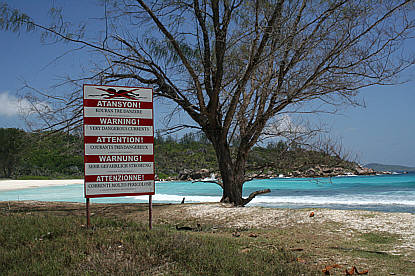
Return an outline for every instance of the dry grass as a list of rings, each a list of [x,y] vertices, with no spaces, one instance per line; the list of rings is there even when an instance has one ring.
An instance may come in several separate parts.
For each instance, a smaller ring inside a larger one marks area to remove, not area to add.
[[[257,207],[236,208],[222,204],[199,204],[165,205],[154,205],[154,226],[174,230],[175,225],[195,227],[200,223],[202,231],[188,233],[193,237],[204,239],[213,239],[221,243],[234,241],[239,245],[231,249],[242,254],[257,252],[278,252],[282,249],[295,255],[296,262],[307,267],[306,271],[320,271],[327,266],[339,265],[330,270],[331,275],[345,275],[344,270],[355,266],[360,270],[368,269],[370,275],[415,275],[415,214],[399,213],[387,213],[364,211],[329,210],[325,209],[309,210],[274,209]],[[84,221],[84,204],[74,203],[14,202],[8,203],[0,202],[0,210],[6,210],[32,214],[40,213],[61,216],[72,215]],[[92,223],[96,224],[103,218],[113,219],[121,217],[127,221],[146,223],[148,218],[148,210],[146,204],[92,204]],[[163,271],[172,264],[163,262],[150,268],[156,271]],[[308,216],[312,210],[315,216]]]
[[[306,209],[300,210],[253,207],[237,208],[224,204],[191,204],[187,205],[172,205],[158,216],[159,222],[172,223],[179,221],[183,224],[204,223],[223,232],[229,232],[238,231],[247,235],[253,231],[263,238],[266,246],[271,246],[275,242],[281,242],[285,247],[298,252],[300,259],[305,263],[320,270],[327,266],[339,264],[342,268],[332,270],[332,275],[344,275],[344,269],[355,266],[364,270],[368,269],[372,275],[415,275],[415,215],[407,213],[389,213],[355,210],[340,210],[320,209],[316,210]],[[312,211],[314,216],[310,217]]]

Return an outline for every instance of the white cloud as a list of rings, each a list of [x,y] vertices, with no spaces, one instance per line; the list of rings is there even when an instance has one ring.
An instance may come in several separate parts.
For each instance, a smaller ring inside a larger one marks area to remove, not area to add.
[[[0,111],[0,115],[10,116],[15,116],[20,114],[27,115],[31,113],[33,109],[33,105],[26,99],[20,99],[13,95],[9,95],[8,92],[4,92],[0,94],[0,100],[1,106]],[[39,102],[35,104],[38,109],[46,110],[50,106],[46,103],[42,102]]]
[[[10,95],[6,92],[0,94],[0,102],[2,106],[2,108],[0,108],[0,114],[3,115],[10,116],[14,116],[19,114],[19,106],[21,101],[15,97],[11,95]]]
[[[294,134],[298,134],[306,132],[306,129],[302,125],[294,123],[292,119],[289,115],[283,114],[276,118],[266,129],[267,132],[277,134],[282,134],[287,133]]]

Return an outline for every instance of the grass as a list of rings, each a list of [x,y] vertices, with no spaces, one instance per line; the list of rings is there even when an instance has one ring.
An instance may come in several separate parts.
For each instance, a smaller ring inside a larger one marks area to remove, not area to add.
[[[88,229],[83,225],[84,217],[73,215],[62,215],[24,210],[12,212],[5,207],[0,213],[0,275],[154,275],[303,275],[315,275],[316,273],[296,261],[296,257],[290,252],[278,246],[272,249],[252,245],[252,238],[235,238],[203,232],[181,232],[168,225],[157,225],[150,232],[145,225],[133,221],[117,218],[94,217],[93,229]]]
[[[355,266],[360,270],[369,270],[369,275],[415,275],[414,251],[409,249],[397,252],[404,241],[400,235],[375,230],[367,233],[347,228],[345,224],[339,222],[309,223],[294,224],[284,227],[254,229],[241,227],[231,227],[220,221],[213,221],[206,218],[197,218],[186,216],[182,209],[185,205],[153,204],[154,229],[150,232],[147,228],[148,210],[147,204],[91,204],[91,214],[92,229],[85,229],[85,205],[77,203],[49,202],[0,202],[0,275],[184,275],[321,275],[324,267],[337,264],[342,267],[330,270],[330,275],[345,275],[344,270]],[[195,227],[199,223],[203,227],[197,232],[176,230],[175,225]],[[306,211],[292,211],[295,218],[309,213]]]
[[[329,275],[345,275],[344,270],[356,266],[360,271],[368,269],[371,275],[395,275],[415,275],[415,263],[412,257],[405,254],[394,255],[392,249],[400,245],[402,241],[399,235],[382,232],[376,232],[362,233],[358,231],[351,232],[351,235],[345,235],[344,231],[335,231],[345,226],[340,223],[331,222],[323,225],[313,224],[282,228],[260,229],[252,230],[259,236],[255,241],[255,245],[265,248],[270,248],[274,244],[278,242],[285,248],[295,253],[298,259],[310,267],[314,267],[320,271],[326,266],[340,265],[341,268],[332,269]]]
[[[363,233],[361,236],[362,239],[370,243],[375,244],[390,244],[395,242],[398,240],[398,236],[397,235],[393,235],[389,233],[385,232],[372,232],[368,233]]]

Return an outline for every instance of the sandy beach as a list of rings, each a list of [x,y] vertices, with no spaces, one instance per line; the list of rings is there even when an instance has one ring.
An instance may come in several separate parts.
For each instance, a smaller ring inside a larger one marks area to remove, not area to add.
[[[329,236],[337,236],[342,239],[349,239],[359,233],[383,233],[396,236],[399,242],[384,251],[393,255],[415,256],[415,214],[407,213],[389,213],[359,210],[305,209],[287,209],[256,207],[236,208],[227,204],[213,203],[198,203],[194,204],[167,205],[159,210],[155,210],[155,223],[176,223],[180,220],[184,223],[195,222],[202,222],[218,227],[224,227],[230,229],[268,229],[272,228],[285,229],[303,229],[309,227],[314,230],[319,228],[318,235]],[[0,191],[13,190],[51,186],[57,186],[77,184],[82,184],[84,179],[73,179],[71,180],[0,180]],[[32,207],[37,206],[64,204],[64,203],[46,203],[26,201],[21,203]],[[142,213],[137,214],[134,212],[126,216],[136,219],[144,217]],[[82,203],[65,203],[70,205],[83,207]],[[314,211],[315,216],[309,217],[310,211]],[[109,206],[124,206],[121,204],[113,204]],[[93,204],[99,209],[100,204]]]
[[[0,191],[12,190],[16,190],[30,188],[35,188],[51,186],[60,186],[76,184],[83,184],[85,180],[81,179],[70,179],[68,180],[64,179],[66,180],[0,180]]]
[[[351,236],[356,231],[360,233],[383,232],[399,236],[402,242],[399,246],[391,250],[390,253],[397,254],[404,252],[411,252],[415,253],[415,214],[405,213],[388,213],[360,210],[344,210],[318,209],[314,210],[314,217],[309,217],[311,210],[301,209],[284,209],[257,207],[236,208],[230,205],[218,203],[211,204],[201,204],[177,205],[161,216],[168,221],[168,217],[180,216],[184,218],[191,218],[196,221],[201,220],[207,221],[230,228],[238,229],[267,228],[288,228],[292,227],[301,228],[306,225],[323,229],[324,232],[334,232],[341,233],[345,237]],[[327,227],[333,223],[337,224],[338,228]]]

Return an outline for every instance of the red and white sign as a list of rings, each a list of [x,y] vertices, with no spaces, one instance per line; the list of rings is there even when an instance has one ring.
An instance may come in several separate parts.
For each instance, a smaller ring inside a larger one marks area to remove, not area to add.
[[[153,195],[155,191],[154,180],[154,155],[153,102],[153,92],[151,88],[146,88],[111,86],[84,85],[83,89],[84,97],[84,132],[85,198],[142,195]]]

